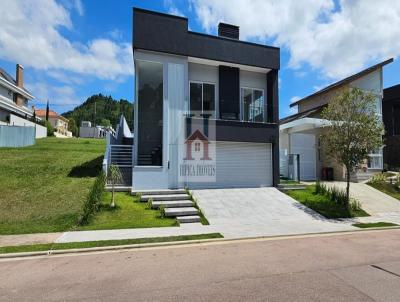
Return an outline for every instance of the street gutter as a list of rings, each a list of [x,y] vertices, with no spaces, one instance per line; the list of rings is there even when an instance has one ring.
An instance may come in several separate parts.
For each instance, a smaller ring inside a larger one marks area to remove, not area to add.
[[[0,254],[0,260],[13,259],[43,256],[52,256],[72,254],[87,254],[99,252],[106,252],[124,250],[147,249],[169,247],[174,247],[195,245],[216,244],[226,244],[239,242],[269,241],[306,238],[333,236],[356,234],[362,232],[374,232],[387,230],[400,229],[400,226],[391,226],[389,227],[382,227],[353,230],[334,232],[326,232],[310,234],[281,235],[271,236],[261,236],[242,238],[228,238],[206,239],[202,239],[179,241],[169,242],[147,243],[98,247],[88,248],[66,249],[29,252],[15,253],[6,253]]]

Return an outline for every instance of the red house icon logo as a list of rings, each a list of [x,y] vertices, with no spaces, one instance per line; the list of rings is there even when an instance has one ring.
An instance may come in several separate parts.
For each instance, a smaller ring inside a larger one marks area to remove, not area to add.
[[[196,151],[200,151],[200,147],[201,143],[203,146],[202,151],[203,149],[203,155],[200,160],[212,160],[209,156],[209,141],[207,137],[201,132],[197,130],[191,134],[186,140],[185,142],[186,146],[186,156],[183,160],[194,160],[194,159],[192,155],[192,144],[195,143],[195,149]],[[201,142],[196,142],[197,140]]]

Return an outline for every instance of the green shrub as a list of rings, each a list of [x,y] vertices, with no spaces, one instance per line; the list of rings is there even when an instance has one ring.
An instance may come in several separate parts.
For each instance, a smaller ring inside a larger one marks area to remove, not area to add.
[[[138,202],[140,202],[141,201],[142,193],[138,192],[135,194],[135,196]]]
[[[147,207],[148,209],[152,209],[153,207],[153,198],[149,198],[147,201]]]
[[[162,204],[159,206],[160,216],[162,219],[166,217],[165,212],[165,205]]]
[[[358,211],[362,210],[361,205],[361,204],[358,200],[354,199],[351,199],[350,202],[350,209],[353,211]]]
[[[54,136],[54,131],[55,131],[50,122],[49,121],[45,121],[45,125],[47,129],[47,136]]]
[[[347,198],[346,191],[340,189],[336,187],[332,187],[328,188],[325,184],[321,184],[318,180],[315,186],[315,194],[320,195],[324,195],[328,197],[330,201],[331,201],[339,205],[345,205],[346,203]]]
[[[385,182],[386,180],[386,175],[382,173],[378,174],[377,174],[373,176],[369,182],[372,183],[378,183]]]
[[[82,213],[79,218],[78,223],[80,225],[84,225],[88,223],[90,217],[93,213],[99,211],[100,207],[105,188],[106,178],[105,174],[102,171],[96,179],[91,189],[83,206]]]

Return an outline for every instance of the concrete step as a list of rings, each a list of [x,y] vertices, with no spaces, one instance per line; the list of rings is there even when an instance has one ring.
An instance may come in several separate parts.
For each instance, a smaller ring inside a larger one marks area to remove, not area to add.
[[[114,188],[115,192],[127,192],[131,191],[132,187],[130,186],[121,186],[119,185]],[[112,186],[107,184],[105,188],[107,192],[108,191],[112,191]]]
[[[181,208],[166,208],[165,211],[165,216],[170,217],[185,216],[189,216],[198,215],[198,211],[196,208],[192,207],[183,207]]]
[[[147,202],[149,198],[152,198],[154,202],[155,201],[162,201],[181,200],[186,200],[189,198],[187,194],[167,194],[163,195],[142,195],[141,200],[142,201]]]
[[[201,221],[200,218],[201,217],[197,215],[194,215],[190,216],[177,216],[176,219],[177,219],[179,223],[196,223]]]
[[[183,194],[187,194],[187,192],[183,189],[164,189],[160,190],[133,190],[132,193],[134,196],[136,193],[140,193],[143,195],[172,195]]]
[[[175,200],[171,201],[155,201],[152,203],[152,207],[157,209],[159,206],[164,205],[166,209],[167,208],[171,208],[186,207],[193,207],[194,203],[190,200]]]
[[[306,186],[298,185],[294,186],[278,186],[278,189],[282,191],[295,190],[302,190],[306,189]]]

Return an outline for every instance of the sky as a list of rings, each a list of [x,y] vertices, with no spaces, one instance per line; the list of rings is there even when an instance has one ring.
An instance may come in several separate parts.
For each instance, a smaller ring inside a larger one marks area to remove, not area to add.
[[[240,26],[240,39],[281,48],[281,68],[279,74],[280,117],[295,113],[295,109],[290,109],[289,104],[334,82],[393,56],[395,61],[384,68],[384,87],[389,87],[400,83],[400,63],[397,59],[400,54],[400,1],[384,0],[232,0],[150,0],[144,1],[112,0],[3,0],[0,9],[0,66],[15,77],[15,63],[23,64],[25,86],[36,98],[30,103],[37,108],[43,108],[49,99],[51,109],[61,113],[70,110],[82,103],[91,95],[101,93],[119,99],[134,101],[134,73],[131,42],[132,38],[132,7],[138,7],[183,16],[189,18],[189,30],[216,35],[218,23],[222,21]]]

